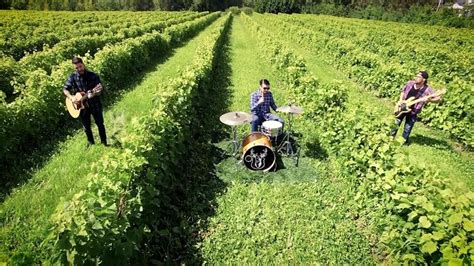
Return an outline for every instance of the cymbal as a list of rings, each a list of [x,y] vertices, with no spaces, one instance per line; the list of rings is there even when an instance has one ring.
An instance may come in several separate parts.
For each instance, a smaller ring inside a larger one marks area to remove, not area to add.
[[[220,116],[220,121],[224,124],[231,126],[241,125],[247,123],[251,122],[251,115],[245,112],[229,112]]]
[[[289,106],[283,106],[278,108],[277,110],[278,112],[287,113],[299,114],[303,113],[303,109],[300,107],[291,105]]]

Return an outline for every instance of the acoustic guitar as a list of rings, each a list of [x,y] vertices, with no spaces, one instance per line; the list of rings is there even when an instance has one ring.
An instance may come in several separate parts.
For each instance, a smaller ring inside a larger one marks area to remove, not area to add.
[[[74,101],[67,97],[66,98],[66,106],[69,113],[73,118],[78,118],[80,115],[81,110],[85,109],[85,105],[84,100],[88,98],[88,96],[86,92],[77,92],[74,96],[73,94]],[[100,88],[97,87],[91,90],[90,91],[90,92],[95,93],[99,92]]]
[[[434,98],[444,94],[446,93],[446,89],[444,89],[436,92],[432,94],[419,98],[420,99],[415,99],[415,97],[411,97],[405,100],[400,101],[395,105],[394,112],[395,117],[399,118],[400,117],[404,114],[412,111],[411,107],[416,104],[430,99],[430,98]]]

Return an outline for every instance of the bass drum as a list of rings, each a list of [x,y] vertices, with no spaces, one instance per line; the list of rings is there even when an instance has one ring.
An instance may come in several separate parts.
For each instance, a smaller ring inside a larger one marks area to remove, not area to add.
[[[246,167],[252,170],[258,171],[259,170],[265,171],[265,172],[270,170],[275,166],[276,158],[274,151],[272,149],[272,145],[269,137],[262,133],[258,132],[255,132],[250,134],[244,139],[243,144],[243,157],[242,159]]]

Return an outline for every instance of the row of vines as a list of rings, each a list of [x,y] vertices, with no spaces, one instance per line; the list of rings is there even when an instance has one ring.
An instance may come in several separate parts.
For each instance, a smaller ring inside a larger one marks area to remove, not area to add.
[[[474,242],[472,231],[474,231],[474,192],[458,195],[450,189],[448,182],[429,170],[409,164],[406,156],[388,135],[390,125],[354,110],[349,111],[346,107],[347,93],[339,84],[320,82],[307,68],[303,59],[297,56],[280,41],[274,38],[275,34],[283,40],[292,41],[286,24],[280,24],[279,31],[270,33],[265,27],[249,17],[243,16],[256,36],[260,36],[259,45],[271,62],[284,77],[285,82],[295,101],[301,104],[305,109],[304,119],[299,126],[305,133],[303,143],[318,142],[330,155],[338,161],[348,177],[357,177],[358,191],[357,199],[360,203],[360,212],[370,216],[370,208],[376,208],[383,211],[384,217],[373,217],[372,223],[379,236],[379,243],[385,251],[388,260],[412,263],[452,263],[453,265],[470,264],[474,261]],[[268,18],[265,23],[271,23]],[[318,121],[317,126],[312,121]]]
[[[471,149],[474,145],[473,125],[474,121],[474,80],[471,74],[474,70],[474,54],[471,48],[474,43],[468,36],[472,36],[472,30],[466,29],[456,29],[434,28],[401,24],[393,25],[386,22],[382,23],[340,18],[298,15],[282,15],[278,16],[266,15],[260,18],[267,23],[283,28],[288,33],[287,37],[326,59],[347,73],[349,77],[353,78],[380,96],[398,99],[400,92],[400,88],[420,70],[426,70],[430,73],[429,84],[435,88],[448,88],[441,104],[427,106],[420,118],[429,125],[447,132]]]
[[[65,59],[58,64],[54,63],[59,60],[56,56],[62,57],[53,53],[50,63],[44,65],[54,65],[51,73],[41,68],[25,72],[22,78],[24,82],[20,97],[8,104],[0,104],[0,121],[3,125],[0,129],[0,160],[2,167],[8,167],[8,163],[21,154],[25,152],[24,148],[28,149],[59,128],[65,123],[67,114],[64,110],[62,91],[63,84],[72,71],[70,59]],[[167,55],[171,49],[194,35],[208,25],[218,17],[219,13],[213,13],[202,16],[189,16],[168,25],[160,31],[153,31],[141,34],[136,37],[109,44],[105,46],[92,56],[86,55],[85,59],[88,67],[99,74],[106,89],[112,92],[116,92],[125,87],[130,76],[137,75],[148,67],[150,63]]]
[[[26,230],[19,224],[10,227],[13,231],[3,232],[0,237],[5,246],[1,253],[13,263],[31,263],[48,262],[66,264],[93,264],[100,263],[118,265],[142,263],[147,249],[146,241],[162,231],[153,227],[160,218],[161,198],[162,194],[180,179],[185,178],[186,170],[179,165],[188,155],[189,142],[206,136],[204,129],[194,130],[190,125],[199,119],[199,106],[205,106],[201,103],[206,97],[201,96],[215,94],[213,86],[205,85],[213,76],[217,59],[216,55],[221,51],[231,18],[229,14],[215,21],[208,37],[201,44],[191,64],[166,84],[161,84],[160,94],[155,96],[153,108],[144,116],[134,121],[132,126],[133,130],[121,139],[122,149],[108,149],[99,162],[91,166],[90,172],[87,176],[89,185],[69,199],[61,200],[55,213],[51,215],[50,224],[42,225],[41,234],[32,235],[20,246],[12,235],[22,234],[14,230]],[[216,19],[220,13],[213,13],[184,26],[176,26],[168,35],[153,33],[153,43],[160,44],[152,49],[137,46],[135,50],[115,47],[114,53],[126,57],[142,59],[150,53],[161,53],[174,42],[188,38]],[[108,75],[98,64],[92,64],[103,77]],[[11,222],[8,217],[15,215],[4,210],[2,220]],[[122,71],[114,65],[114,73]],[[145,45],[144,40],[140,38],[140,44]]]

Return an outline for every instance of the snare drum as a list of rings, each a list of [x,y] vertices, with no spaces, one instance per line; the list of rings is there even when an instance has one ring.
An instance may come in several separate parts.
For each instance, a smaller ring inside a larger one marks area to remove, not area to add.
[[[282,129],[283,125],[281,122],[277,121],[266,121],[262,123],[262,132],[266,135],[270,137],[275,137],[279,136],[282,133]]]
[[[244,139],[243,144],[243,161],[246,167],[252,170],[260,170],[267,171],[273,168],[276,161],[276,157],[274,152],[272,149],[272,145],[269,137],[259,132],[255,132],[250,134]]]

